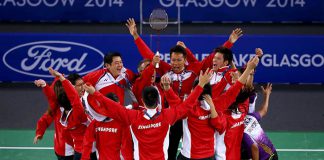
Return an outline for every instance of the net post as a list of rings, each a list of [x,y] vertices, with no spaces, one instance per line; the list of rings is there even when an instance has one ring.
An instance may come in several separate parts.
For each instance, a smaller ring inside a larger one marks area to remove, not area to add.
[[[181,14],[180,9],[180,5],[177,5],[178,11],[177,17],[178,27],[178,35],[182,34],[181,33],[180,22]],[[178,1],[180,0],[176,0]],[[178,2],[177,4],[179,4]]]
[[[143,0],[140,0],[140,7],[139,5],[140,9],[139,7],[140,11],[140,35],[142,35],[142,31],[143,19]]]

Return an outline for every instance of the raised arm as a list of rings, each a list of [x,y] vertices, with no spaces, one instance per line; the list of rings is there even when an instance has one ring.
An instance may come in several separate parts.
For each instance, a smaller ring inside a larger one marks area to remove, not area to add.
[[[269,104],[269,100],[272,89],[272,84],[270,83],[269,82],[265,88],[262,85],[261,87],[263,94],[263,102],[262,102],[260,110],[258,111],[261,117],[261,118],[265,116],[267,113]]]
[[[209,69],[207,69],[204,74],[202,71],[200,73],[199,80],[198,84],[194,89],[189,95],[187,99],[184,100],[179,106],[172,108],[169,110],[170,118],[170,124],[174,124],[177,120],[181,119],[188,111],[188,110],[192,109],[193,106],[196,102],[198,98],[202,92],[205,85],[206,84],[210,81],[212,73]]]
[[[152,77],[154,76],[155,68],[154,70],[154,65],[150,64],[142,71],[142,72],[139,78],[137,78],[132,88],[132,90],[134,94],[135,95],[138,102],[141,101],[142,95],[142,90],[147,86],[151,86],[152,84]]]
[[[226,87],[228,83],[232,83],[230,82],[229,81],[231,78],[228,80],[228,78],[226,78],[227,72],[224,77],[217,83],[212,86],[212,97],[213,99],[221,95]],[[235,72],[231,72],[230,74],[231,74]]]
[[[141,38],[138,34],[136,24],[134,19],[133,18],[129,18],[127,21],[126,25],[128,28],[130,33],[133,37],[136,45],[140,53],[144,59],[148,59],[152,60],[154,55],[154,54],[151,50]]]
[[[40,79],[34,81],[34,84],[39,87],[42,87],[42,90],[47,99],[47,100],[52,111],[55,111],[58,107],[56,99],[56,96],[54,92],[53,87],[50,87],[44,80]],[[58,80],[56,77],[52,83],[52,86],[54,86],[55,82]]]
[[[139,33],[138,35],[136,24],[134,18],[129,18],[128,20],[127,18],[127,23],[125,24],[129,30],[130,33],[133,37],[135,41],[138,37],[139,39]]]
[[[175,107],[180,104],[181,104],[182,100],[180,99],[178,95],[175,94],[173,90],[170,86],[171,82],[170,77],[169,79],[168,75],[163,75],[161,78],[161,82],[160,82],[163,89],[166,100],[168,103],[170,107]]]
[[[89,84],[85,84],[84,87],[85,91],[89,92],[88,101],[89,105],[98,113],[108,117],[110,117],[121,122],[126,125],[130,125],[132,121],[136,120],[138,111],[133,110],[129,110],[125,108],[125,107],[114,101],[107,98],[103,95],[97,91],[96,92],[93,86]]]
[[[233,30],[229,37],[228,41],[227,41],[222,45],[225,47],[229,49],[230,49],[237,40],[242,36],[243,36],[243,32],[241,28],[237,28]]]
[[[247,79],[247,81],[245,85],[245,88],[249,90],[253,90],[254,88],[253,84],[254,78],[255,70],[252,70],[249,75]],[[255,51],[255,55],[260,58],[261,56],[262,58],[263,53],[262,49],[258,48],[256,48]]]
[[[141,55],[144,59],[148,59],[152,60],[155,54],[152,51],[141,38],[138,34],[137,31],[135,20],[133,18],[129,18],[127,21],[126,25],[128,28],[130,33],[133,37],[136,45]],[[167,63],[163,61],[160,61],[159,65],[161,66],[157,69],[158,73],[163,75],[165,73],[172,68],[171,67],[168,63]]]
[[[235,83],[235,84],[230,87],[229,90],[224,93],[220,96],[213,99],[214,104],[216,104],[216,106],[217,110],[222,111],[226,109],[234,102],[242,87],[246,82],[249,75],[252,70],[254,70],[259,62],[259,58],[256,56],[249,60],[246,70],[243,73]]]
[[[191,63],[198,62],[199,62],[197,58],[195,56],[191,51],[189,48],[187,48],[185,44],[183,43],[185,42],[179,41],[178,40],[177,45],[178,45],[183,47],[186,51],[186,59],[189,64]]]
[[[206,94],[207,95],[203,95],[205,101],[209,104],[210,108],[211,116],[209,121],[211,126],[215,128],[219,133],[223,133],[225,131],[227,123],[226,118],[221,114],[223,113],[220,113],[218,114],[215,108],[212,98],[211,99],[210,95]],[[219,115],[220,114],[222,115]]]
[[[255,69],[259,62],[259,58],[260,57],[256,56],[252,58],[251,58],[247,64],[247,68],[246,69],[243,73],[239,78],[238,81],[243,84],[245,84],[249,75],[250,75],[251,71],[253,71]]]
[[[154,70],[154,65],[150,64],[142,71],[142,73],[138,79],[137,77],[136,84],[137,85],[133,85],[133,89],[132,87],[134,93],[141,93],[142,90],[147,86],[148,86],[152,85],[152,76],[153,76],[155,71]]]
[[[211,117],[211,118],[215,118],[218,117],[218,113],[217,113],[213,102],[211,97],[209,96],[211,95],[206,94],[204,95],[203,96],[204,100],[207,102],[210,107]]]
[[[79,96],[77,92],[69,80],[66,79],[62,74],[57,71],[56,71],[51,68],[49,68],[49,71],[53,76],[58,78],[62,83],[62,85],[70,102],[72,107],[76,109],[77,108],[83,110],[83,107]]]
[[[242,36],[243,36],[243,31],[239,28],[235,28],[237,29],[233,30],[229,37],[229,38],[223,45],[223,47],[230,49],[232,48],[234,43]],[[214,52],[213,52],[209,54],[210,55],[206,57],[201,61],[202,65],[201,63],[202,67],[202,70],[204,70],[208,68],[212,67],[213,62],[212,62],[214,57],[216,53]],[[235,65],[234,66],[235,68]]]

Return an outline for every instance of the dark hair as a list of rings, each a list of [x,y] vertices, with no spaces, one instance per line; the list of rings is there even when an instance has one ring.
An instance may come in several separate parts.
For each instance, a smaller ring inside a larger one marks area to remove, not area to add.
[[[138,73],[140,70],[140,68],[142,64],[147,62],[151,62],[151,60],[149,59],[144,59],[142,60],[138,63],[137,67]]]
[[[241,88],[241,90],[237,97],[236,98],[235,102],[234,102],[230,105],[228,109],[233,111],[233,112],[237,113],[237,109],[240,103],[242,103],[246,101],[250,96],[254,94],[255,91],[242,90]],[[244,111],[242,112],[246,112],[248,111]]]
[[[181,47],[183,46],[177,45],[173,47],[170,49],[170,56],[172,56],[172,53],[179,53],[183,54],[183,57],[186,57],[187,54],[185,48]]]
[[[113,58],[116,57],[121,57],[121,54],[118,52],[113,52],[106,54],[104,57],[104,64],[107,64],[105,63],[110,64],[113,62]]]
[[[82,78],[79,74],[75,73],[71,73],[73,74],[69,74],[67,78],[73,85],[75,85],[77,80],[82,79]]]
[[[56,81],[54,85],[54,92],[57,98],[58,103],[62,108],[63,106],[64,110],[71,110],[72,106],[63,87],[61,81]]]
[[[203,100],[203,95],[207,94],[211,96],[212,98],[212,88],[210,84],[211,83],[208,83],[204,85],[203,91],[198,98],[198,100]],[[193,88],[194,88],[198,85],[199,81],[199,80],[197,77],[193,83]]]
[[[233,60],[233,54],[231,50],[227,48],[223,47],[219,47],[213,50],[215,51],[213,52],[217,53],[217,52],[222,54],[224,58],[224,61],[228,61],[228,63],[232,62]]]
[[[118,96],[114,93],[110,92],[111,93],[106,94],[106,97],[116,102],[119,102],[119,100]]]
[[[147,106],[145,107],[152,108],[156,108],[158,102],[159,94],[155,87],[151,86],[147,86],[147,88],[146,86],[142,92],[142,95],[144,103]]]

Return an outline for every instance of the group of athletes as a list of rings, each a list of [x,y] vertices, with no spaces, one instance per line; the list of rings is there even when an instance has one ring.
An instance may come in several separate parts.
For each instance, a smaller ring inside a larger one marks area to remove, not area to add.
[[[49,67],[49,72],[54,78],[53,83],[47,84],[43,79],[35,80],[35,85],[41,87],[48,100],[49,108],[38,121],[34,140],[35,144],[42,138],[47,128],[54,122],[55,131],[54,136],[54,150],[58,160],[78,159],[87,160],[117,160],[121,159],[128,160],[139,159],[150,160],[177,159],[181,160],[194,159],[207,160],[211,159],[224,160],[230,160],[251,159],[255,160],[278,159],[277,153],[273,145],[260,126],[259,121],[266,115],[272,88],[271,83],[262,88],[263,101],[258,111],[255,111],[255,103],[257,96],[253,83],[255,70],[263,53],[260,48],[256,48],[256,54],[243,68],[237,69],[233,62],[233,55],[230,49],[233,45],[242,35],[242,29],[235,29],[223,45],[213,50],[210,55],[199,61],[185,44],[179,41],[175,46],[170,49],[170,64],[160,60],[160,56],[153,53],[137,32],[136,25],[134,19],[128,19],[126,24],[143,59],[137,66],[137,74],[124,67],[121,54],[116,52],[105,55],[104,60],[104,68],[90,73],[82,77],[76,73],[72,73],[66,76]],[[125,104],[127,95],[131,100],[131,104]]]

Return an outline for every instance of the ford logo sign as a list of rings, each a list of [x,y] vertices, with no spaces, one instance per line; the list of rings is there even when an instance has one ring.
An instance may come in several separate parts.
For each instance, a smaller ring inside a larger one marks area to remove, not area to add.
[[[10,49],[4,54],[3,59],[4,64],[9,68],[14,71],[23,74],[31,76],[42,77],[53,77],[48,73],[48,68],[51,67],[54,69],[66,74],[75,73],[82,75],[84,75],[92,71],[99,69],[103,66],[103,60],[104,54],[97,49],[88,45],[74,42],[64,41],[38,41],[36,42],[26,43],[14,47]]]

